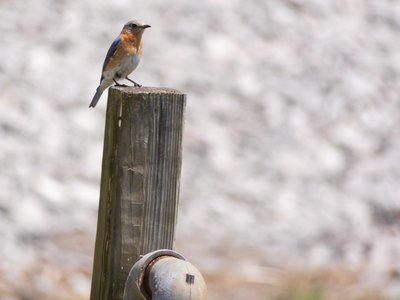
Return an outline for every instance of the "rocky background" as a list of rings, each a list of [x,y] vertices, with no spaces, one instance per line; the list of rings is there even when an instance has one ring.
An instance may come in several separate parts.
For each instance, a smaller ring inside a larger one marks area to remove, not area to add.
[[[400,41],[400,2],[392,0],[274,0],[138,1],[118,0],[112,1],[0,0],[0,299],[88,299],[89,295],[99,192],[106,97],[106,92],[95,109],[87,108],[98,82],[106,50],[127,20],[140,19],[153,26],[144,35],[143,59],[132,77],[144,85],[176,88],[188,93],[180,206],[176,248],[200,269],[207,279],[210,299],[398,299],[400,295]]]

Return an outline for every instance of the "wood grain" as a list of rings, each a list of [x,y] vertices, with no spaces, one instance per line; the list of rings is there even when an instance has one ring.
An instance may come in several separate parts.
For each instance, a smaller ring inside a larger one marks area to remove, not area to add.
[[[177,215],[182,155],[182,136],[184,124],[184,112],[187,96],[175,90],[162,88],[126,88],[114,87],[110,89],[107,107],[98,220],[92,281],[91,300],[99,300],[122,299],[125,281],[132,266],[139,258],[139,256],[158,249],[173,248]]]

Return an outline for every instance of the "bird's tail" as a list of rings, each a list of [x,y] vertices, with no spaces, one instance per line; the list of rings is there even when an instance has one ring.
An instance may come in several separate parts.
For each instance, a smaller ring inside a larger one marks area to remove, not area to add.
[[[89,108],[92,107],[94,108],[99,100],[103,92],[103,91],[100,87],[100,85],[96,90],[96,92],[89,106]]]

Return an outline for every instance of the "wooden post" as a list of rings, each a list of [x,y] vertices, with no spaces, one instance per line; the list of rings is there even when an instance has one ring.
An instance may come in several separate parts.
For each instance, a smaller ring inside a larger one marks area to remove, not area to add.
[[[148,88],[126,88],[114,87],[109,90],[106,119],[99,208],[91,293],[90,300],[122,300],[125,281],[132,266],[143,254],[159,249],[172,249],[174,240],[182,156],[181,151],[186,95],[172,89]]]

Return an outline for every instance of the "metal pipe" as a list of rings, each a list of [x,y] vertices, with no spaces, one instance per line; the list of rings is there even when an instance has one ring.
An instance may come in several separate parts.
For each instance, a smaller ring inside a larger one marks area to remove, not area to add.
[[[157,250],[144,256],[134,264],[128,276],[125,286],[123,300],[207,300],[207,290],[205,282],[200,272],[190,263],[185,260],[183,256],[176,252],[171,250]]]

